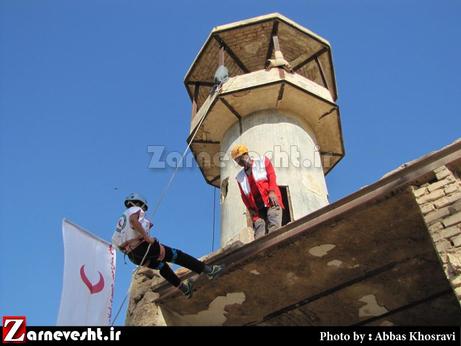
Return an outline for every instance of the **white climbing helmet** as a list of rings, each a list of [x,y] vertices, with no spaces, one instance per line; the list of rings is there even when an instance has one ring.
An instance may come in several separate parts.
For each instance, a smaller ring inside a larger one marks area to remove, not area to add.
[[[125,207],[129,208],[130,207],[130,203],[129,202],[135,203],[137,202],[141,202],[145,207],[146,212],[148,208],[148,203],[146,199],[139,194],[137,193],[130,193],[125,199],[124,203]]]

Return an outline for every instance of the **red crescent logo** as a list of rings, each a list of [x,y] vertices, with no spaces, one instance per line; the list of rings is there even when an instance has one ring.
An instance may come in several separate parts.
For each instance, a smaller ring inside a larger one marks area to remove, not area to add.
[[[80,269],[80,275],[82,280],[88,288],[91,294],[95,294],[101,292],[104,287],[104,279],[102,274],[98,271],[100,278],[99,276],[99,281],[94,285],[90,282],[84,270],[84,265],[82,265]]]

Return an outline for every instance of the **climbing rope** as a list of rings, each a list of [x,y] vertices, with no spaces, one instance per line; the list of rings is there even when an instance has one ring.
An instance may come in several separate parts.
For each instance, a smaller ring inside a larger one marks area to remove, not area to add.
[[[197,125],[190,140],[183,153],[176,167],[167,183],[162,191],[162,192],[153,209],[152,213],[152,217],[154,217],[172,183],[175,178],[179,168],[181,166],[184,159],[194,139],[197,134],[199,129],[205,118],[206,114],[204,114]],[[131,289],[131,284],[124,299],[117,313],[112,322],[111,326],[113,326],[117,319],[120,312],[126,301]],[[142,265],[149,251],[151,245],[150,243],[143,258],[139,265],[135,269],[132,276],[134,277]],[[214,236],[214,229],[213,231],[213,238]]]
[[[212,237],[211,252],[215,251],[214,250],[215,232],[215,222],[216,198],[216,188],[213,188],[213,209],[212,226]]]

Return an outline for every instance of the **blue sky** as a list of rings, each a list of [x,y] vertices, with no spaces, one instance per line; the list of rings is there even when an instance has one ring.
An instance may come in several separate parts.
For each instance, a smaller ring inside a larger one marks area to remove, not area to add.
[[[339,96],[346,156],[327,177],[331,201],[335,201],[376,180],[399,165],[450,143],[460,136],[461,123],[458,103],[461,97],[460,1],[434,1],[415,0],[335,1],[172,1],[84,0],[80,1],[36,0],[0,0],[0,236],[1,250],[0,315],[26,315],[30,325],[53,325],[56,321],[62,285],[63,259],[61,220],[66,217],[108,241],[122,208],[123,197],[133,191],[140,191],[154,204],[173,170],[149,170],[148,145],[164,145],[170,151],[184,151],[189,126],[191,104],[183,85],[183,79],[191,63],[214,26],[273,12],[279,12],[327,39],[332,45]],[[181,170],[154,218],[155,235],[163,242],[199,257],[211,251],[213,189],[205,183],[198,168]],[[127,291],[133,264],[123,264],[123,257],[118,255],[114,311],[118,308]],[[219,209],[217,214],[215,250],[219,243]],[[124,323],[124,310],[116,324]]]

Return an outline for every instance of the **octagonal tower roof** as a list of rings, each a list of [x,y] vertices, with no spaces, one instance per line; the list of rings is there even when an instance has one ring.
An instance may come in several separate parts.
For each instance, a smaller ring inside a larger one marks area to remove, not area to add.
[[[292,21],[279,13],[270,14],[215,27],[210,34],[188,71],[184,81],[189,95],[192,99],[195,85],[200,85],[199,92],[197,96],[197,105],[199,109],[208,96],[213,83],[214,74],[218,66],[220,46],[225,48],[225,66],[229,69],[230,77],[264,69],[267,60],[273,57],[274,51],[272,36],[278,36],[279,44],[284,57],[291,65],[295,72],[327,88],[330,92],[333,100],[337,100],[337,91],[332,60],[331,48],[329,42],[316,34]]]

